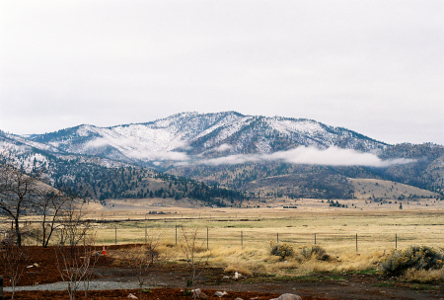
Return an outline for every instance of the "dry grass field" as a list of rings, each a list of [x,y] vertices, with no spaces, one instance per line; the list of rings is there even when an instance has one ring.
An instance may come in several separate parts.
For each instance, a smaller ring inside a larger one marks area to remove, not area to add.
[[[117,228],[117,243],[142,242],[145,238],[145,227],[151,232],[162,232],[162,241],[176,243],[176,228],[199,228],[206,241],[208,227],[208,234],[209,246],[228,247],[241,246],[243,236],[243,245],[260,247],[272,240],[292,243],[296,245],[314,244],[316,238],[316,244],[320,245],[331,251],[356,250],[356,234],[358,238],[358,252],[366,252],[376,250],[387,250],[422,244],[444,247],[444,240],[442,236],[444,229],[443,211],[405,211],[377,210],[370,212],[333,210],[329,212],[293,212],[282,209],[234,209],[196,210],[184,209],[172,211],[168,215],[168,209],[164,209],[165,215],[144,215],[128,213],[124,216],[130,218],[141,217],[139,222],[125,222],[101,224],[97,224],[98,243],[115,243],[115,228]],[[177,240],[181,240],[179,231]],[[109,218],[104,213],[103,218]],[[112,215],[117,219],[118,215]]]
[[[395,249],[405,249],[412,245],[444,248],[444,203],[429,199],[422,200],[421,205],[404,203],[404,209],[399,209],[399,205],[365,205],[365,200],[344,200],[339,202],[348,203],[348,208],[329,207],[325,200],[302,199],[296,203],[298,209],[284,208],[289,202],[279,202],[272,207],[264,208],[205,208],[195,209],[180,207],[170,207],[145,204],[133,210],[115,209],[94,211],[89,215],[93,219],[112,219],[121,221],[113,223],[96,223],[97,243],[105,245],[136,243],[160,239],[160,252],[170,260],[182,261],[185,257],[181,248],[187,238],[195,234],[199,251],[197,255],[211,265],[249,275],[260,273],[288,276],[303,276],[317,272],[362,271],[375,268],[377,264]],[[291,257],[283,261],[278,257],[270,254],[270,241],[289,244],[297,254],[301,249],[315,245],[322,247],[331,259],[327,261],[310,260],[302,261]]]
[[[158,199],[141,200],[127,200],[122,207],[115,206],[111,209],[94,204],[87,208],[90,212],[88,217],[94,220],[114,220],[120,222],[112,223],[97,223],[98,243],[114,244],[117,230],[117,243],[140,242],[145,241],[145,227],[150,232],[159,232],[165,242],[176,244],[176,228],[199,228],[206,243],[208,227],[208,247],[216,246],[233,247],[242,245],[242,236],[244,246],[266,247],[270,240],[288,242],[297,246],[315,243],[331,251],[356,250],[356,235],[358,235],[358,252],[362,253],[377,250],[389,250],[396,247],[401,248],[421,244],[444,247],[444,240],[442,234],[444,230],[444,201],[438,201],[432,198],[426,198],[419,201],[402,201],[403,209],[399,208],[399,202],[385,203],[375,203],[364,200],[338,200],[340,204],[347,205],[348,208],[329,206],[326,200],[310,199],[302,199],[290,202],[286,199],[277,200],[273,206],[257,208],[194,208],[173,206]],[[177,240],[180,240],[180,232],[177,233]]]
[[[161,236],[162,243],[180,244],[182,229],[199,229],[200,237],[210,249],[225,247],[251,247],[259,249],[266,249],[271,241],[288,242],[296,247],[316,244],[335,254],[347,251],[356,251],[356,236],[358,247],[358,253],[370,253],[376,250],[389,251],[396,247],[400,249],[413,245],[426,245],[444,247],[444,201],[438,201],[432,198],[426,198],[419,201],[402,201],[403,208],[399,210],[399,202],[385,203],[370,202],[364,199],[342,200],[337,201],[348,208],[330,206],[327,200],[311,199],[300,199],[294,202],[287,199],[278,199],[273,205],[257,208],[194,208],[173,206],[174,200],[166,202],[161,199],[133,200],[121,201],[119,206],[116,199],[105,206],[93,202],[87,208],[89,219],[94,220],[98,244],[107,244],[144,242],[147,235]],[[36,216],[25,219],[36,220]],[[103,220],[114,221],[104,224]]]
[[[330,206],[326,200],[304,199],[289,203],[287,199],[281,199],[272,206],[256,208],[195,208],[172,206],[158,199],[150,199],[146,201],[126,200],[122,206],[108,204],[104,207],[96,203],[87,206],[88,217],[93,223],[97,245],[132,244],[142,244],[147,242],[155,245],[161,261],[186,264],[190,255],[186,249],[187,241],[194,243],[194,258],[198,264],[223,269],[224,273],[232,274],[236,271],[250,278],[311,278],[320,274],[332,274],[337,277],[343,274],[364,274],[369,275],[378,273],[379,265],[392,254],[395,249],[403,250],[413,246],[430,246],[442,253],[444,246],[444,201],[437,201],[433,199],[421,199],[420,205],[403,201],[403,209],[399,209],[399,205],[365,203],[366,200],[339,200],[340,203],[347,204],[348,208]],[[410,270],[398,278],[403,281],[433,284],[444,282],[444,268],[436,270]],[[283,258],[271,252],[273,243],[292,250],[292,255]],[[129,254],[128,250],[113,250],[113,257],[124,264]],[[311,254],[313,247],[321,247],[321,255]],[[283,208],[294,205],[298,208]]]
[[[401,196],[407,198],[411,195],[412,196],[431,198],[433,199],[434,193],[427,190],[421,189],[416,187],[390,181],[381,180],[375,179],[366,179],[358,178],[360,179],[348,178],[354,188],[355,193],[355,197],[361,199],[368,199],[373,197],[386,199],[393,200],[397,199]]]

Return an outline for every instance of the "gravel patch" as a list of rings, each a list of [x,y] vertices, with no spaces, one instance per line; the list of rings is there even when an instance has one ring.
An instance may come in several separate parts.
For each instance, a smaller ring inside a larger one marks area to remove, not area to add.
[[[127,289],[138,289],[139,287],[138,282],[127,282],[105,281],[90,281],[89,290],[104,290]],[[33,291],[37,290],[52,291],[60,291],[67,290],[67,286],[68,286],[67,282],[57,282],[55,283],[45,284],[41,284],[30,286],[18,286],[14,289],[17,291]],[[79,286],[78,290],[84,290],[85,286],[82,281]],[[12,287],[4,287],[4,291],[8,292],[12,291]]]

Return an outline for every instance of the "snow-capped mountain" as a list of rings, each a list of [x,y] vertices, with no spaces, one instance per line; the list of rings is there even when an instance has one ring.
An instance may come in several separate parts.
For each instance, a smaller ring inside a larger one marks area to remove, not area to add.
[[[5,151],[26,171],[38,167],[43,167],[52,181],[69,179],[80,184],[87,183],[93,187],[95,197],[101,197],[113,189],[103,187],[104,182],[116,189],[113,195],[123,195],[130,185],[116,185],[108,180],[116,169],[149,167],[175,175],[183,176],[226,187],[248,191],[264,185],[279,186],[285,194],[296,194],[295,185],[300,187],[299,195],[318,197],[349,197],[351,188],[347,178],[373,178],[390,180],[428,189],[443,194],[444,146],[430,144],[414,145],[409,144],[389,145],[344,128],[329,126],[313,120],[245,115],[235,112],[224,112],[204,114],[188,112],[146,123],[119,125],[108,127],[99,127],[92,125],[81,125],[49,133],[22,136],[0,132],[0,155]],[[147,190],[140,190],[129,194],[145,195]]]
[[[248,116],[235,112],[226,112],[203,114],[194,112],[178,114],[162,119],[147,123],[120,125],[109,127],[99,127],[91,125],[82,125],[45,134],[31,135],[27,138],[16,137],[23,143],[41,150],[56,153],[88,155],[101,157],[124,162],[141,163],[158,163],[168,161],[185,161],[191,159],[216,157],[243,154],[267,154],[291,149],[299,146],[314,147],[318,149],[326,149],[332,146],[377,154],[386,147],[386,144],[349,130],[326,125],[313,120],[284,118],[280,117]]]

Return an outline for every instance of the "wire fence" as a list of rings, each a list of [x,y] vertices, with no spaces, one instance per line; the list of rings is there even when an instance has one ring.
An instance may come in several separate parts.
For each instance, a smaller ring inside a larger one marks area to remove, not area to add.
[[[174,245],[183,243],[186,232],[194,231],[201,246],[211,249],[218,247],[262,248],[270,246],[270,241],[290,244],[295,247],[300,247],[312,245],[318,245],[328,250],[366,252],[377,250],[387,250],[404,248],[415,245],[438,247],[444,248],[444,224],[434,227],[432,231],[424,227],[422,232],[403,229],[401,232],[312,232],[305,232],[300,228],[296,227],[278,228],[250,228],[230,226],[220,227],[205,227],[181,225],[173,225],[166,222],[161,225],[154,226],[142,220],[135,222],[114,222],[106,219],[99,222],[94,222],[94,233],[97,244],[102,245],[134,244],[147,243],[154,237],[163,243]],[[23,245],[41,245],[41,238],[30,234],[25,237]],[[56,244],[57,233],[54,233],[50,244]],[[38,227],[39,223],[35,222],[33,227]]]
[[[97,243],[105,245],[119,244],[148,243],[153,237],[160,238],[163,243],[175,245],[183,242],[186,234],[193,231],[197,233],[197,239],[202,247],[211,248],[223,247],[260,248],[267,247],[271,241],[279,243],[287,243],[297,247],[312,245],[318,245],[328,249],[334,249],[339,251],[350,250],[358,252],[365,252],[377,250],[386,250],[404,248],[414,245],[419,245],[439,247],[444,247],[443,235],[438,233],[431,233],[425,236],[414,233],[332,233],[325,232],[315,233],[281,232],[268,228],[256,228],[252,229],[236,228],[187,227],[181,226],[148,227],[122,227],[116,226],[97,229]]]

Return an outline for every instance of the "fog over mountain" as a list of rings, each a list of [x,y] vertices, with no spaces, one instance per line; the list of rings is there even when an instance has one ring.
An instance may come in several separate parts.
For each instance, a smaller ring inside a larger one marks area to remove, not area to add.
[[[180,165],[191,164],[206,164],[211,165],[266,161],[285,161],[290,163],[330,165],[347,165],[384,166],[396,163],[406,163],[410,161],[404,159],[384,161],[377,157],[388,145],[350,130],[326,125],[313,120],[277,117],[247,116],[234,112],[222,112],[213,114],[183,113],[148,123],[119,125],[105,128],[92,125],[82,125],[50,133],[16,138],[20,142],[44,151],[63,154],[72,154],[91,155],[126,162],[158,166],[162,164],[173,162]]]
[[[286,151],[280,151],[269,154],[247,154],[233,155],[222,157],[203,160],[197,162],[198,164],[217,165],[229,164],[227,165],[240,164],[250,162],[257,162],[280,161],[297,164],[325,165],[334,166],[363,166],[384,167],[392,165],[410,163],[416,160],[402,158],[394,159],[382,160],[372,153],[364,153],[351,149],[343,149],[336,146],[332,146],[324,150],[321,150],[311,146],[312,147],[299,146],[299,147]]]

